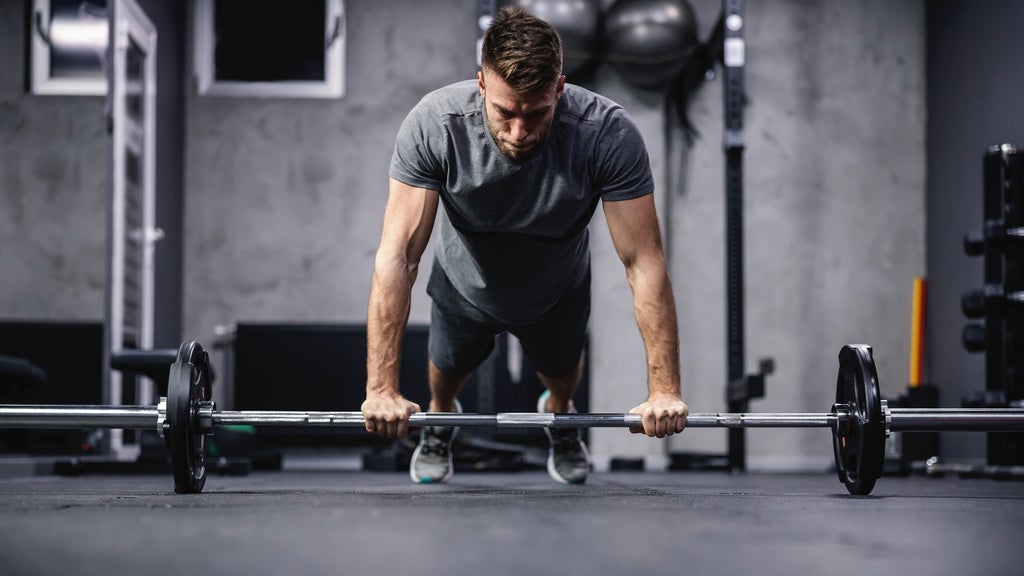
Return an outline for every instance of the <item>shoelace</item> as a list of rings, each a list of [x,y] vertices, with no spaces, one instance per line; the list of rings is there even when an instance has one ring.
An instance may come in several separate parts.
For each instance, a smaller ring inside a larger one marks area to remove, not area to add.
[[[558,430],[552,429],[552,446],[555,454],[562,455],[581,452],[580,447],[580,440],[578,431],[573,429],[563,430]]]
[[[424,441],[421,449],[421,453],[432,454],[440,456],[446,456],[449,449],[449,442],[451,438],[451,430],[447,429],[439,432],[432,429],[427,429],[424,434]]]

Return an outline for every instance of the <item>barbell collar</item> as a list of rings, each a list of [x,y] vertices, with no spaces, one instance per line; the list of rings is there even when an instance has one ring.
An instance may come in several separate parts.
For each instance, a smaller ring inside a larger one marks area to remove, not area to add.
[[[206,400],[207,401],[200,401],[198,408],[197,423],[199,433],[206,435],[211,435],[214,431],[214,416],[216,412],[216,406],[214,402]]]
[[[161,439],[164,439],[168,434],[170,430],[170,425],[167,416],[167,397],[160,397],[157,407],[157,430]]]

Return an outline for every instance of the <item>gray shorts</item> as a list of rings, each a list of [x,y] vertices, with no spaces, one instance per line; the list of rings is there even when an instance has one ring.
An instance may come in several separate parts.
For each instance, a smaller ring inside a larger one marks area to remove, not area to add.
[[[569,374],[577,368],[585,343],[591,303],[589,267],[580,284],[567,291],[553,308],[534,322],[509,324],[496,319],[468,302],[452,285],[444,271],[436,263],[432,268],[427,290],[432,300],[431,322],[428,341],[429,358],[445,374],[454,377],[469,375],[491,355],[497,334],[508,331],[519,339],[524,352],[539,372],[547,376],[558,377]]]

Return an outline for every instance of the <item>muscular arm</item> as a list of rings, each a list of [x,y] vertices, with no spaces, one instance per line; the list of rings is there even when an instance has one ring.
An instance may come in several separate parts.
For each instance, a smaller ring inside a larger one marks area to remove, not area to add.
[[[661,241],[653,194],[630,200],[603,202],[604,211],[615,249],[625,268],[627,279],[633,293],[636,318],[646,348],[649,392],[647,401],[631,410],[644,416],[644,433],[659,437],[681,431],[685,425],[687,409],[681,399],[678,333],[675,303]]]
[[[367,398],[362,408],[367,424],[367,430],[391,437],[403,436],[408,432],[407,424],[408,414],[420,410],[418,406],[401,398],[398,379],[401,345],[409,314],[412,288],[417,276],[420,261],[433,229],[439,198],[437,191],[414,187],[390,178],[390,190],[384,220],[382,236],[375,260],[370,294],[368,315]]]

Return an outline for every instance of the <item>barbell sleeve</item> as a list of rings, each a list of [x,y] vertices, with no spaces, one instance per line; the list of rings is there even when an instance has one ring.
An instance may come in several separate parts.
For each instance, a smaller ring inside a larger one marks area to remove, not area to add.
[[[157,406],[136,406],[130,405],[112,406],[58,405],[1,405],[0,410],[0,428],[56,429],[99,428],[124,429],[148,429],[156,427],[159,419],[159,410]]]
[[[895,432],[934,431],[1024,431],[1024,409],[1007,408],[947,409],[915,408],[895,408],[890,410],[892,418],[888,420],[888,429]]]

